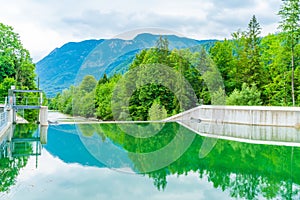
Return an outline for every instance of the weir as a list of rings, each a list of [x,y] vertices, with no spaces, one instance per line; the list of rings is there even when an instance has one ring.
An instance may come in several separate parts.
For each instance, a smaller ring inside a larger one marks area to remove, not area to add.
[[[287,107],[265,106],[222,106],[206,105],[202,105],[169,118],[165,121],[172,120],[181,120],[200,119],[204,122],[209,122],[223,124],[234,124],[249,125],[266,126],[289,127],[300,127],[300,107]]]
[[[222,106],[202,105],[169,118],[163,121],[177,121],[184,126],[205,137],[216,138],[258,144],[269,144],[289,146],[300,146],[300,132],[299,128],[300,118],[300,107],[279,107],[257,106]]]

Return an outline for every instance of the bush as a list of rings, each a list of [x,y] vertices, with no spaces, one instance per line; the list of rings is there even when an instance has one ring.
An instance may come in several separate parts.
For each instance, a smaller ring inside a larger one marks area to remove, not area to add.
[[[262,104],[261,95],[261,93],[253,83],[251,86],[248,86],[245,82],[244,84],[243,82],[241,91],[235,89],[232,93],[226,100],[226,104],[229,105],[248,105],[246,106],[260,105]]]

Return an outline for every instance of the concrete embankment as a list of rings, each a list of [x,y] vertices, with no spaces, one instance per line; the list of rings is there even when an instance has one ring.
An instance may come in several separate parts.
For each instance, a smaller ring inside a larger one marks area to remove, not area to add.
[[[261,144],[286,145],[287,146],[300,146],[300,132],[299,128],[300,118],[300,108],[296,107],[274,107],[252,106],[211,106],[203,105],[166,119],[165,121],[177,121],[181,124],[199,134],[203,136],[221,139],[233,140],[243,142]]]
[[[0,141],[2,141],[5,136],[6,138],[6,135],[7,131],[11,128],[12,122],[12,113],[10,109],[9,111],[5,112],[3,111],[0,115],[1,115],[1,119],[0,134]]]
[[[168,118],[168,120],[183,120],[200,119],[205,122],[229,123],[230,124],[256,125],[261,126],[269,126],[292,127],[300,127],[300,107],[285,107],[251,106],[217,106],[203,105],[198,107]]]

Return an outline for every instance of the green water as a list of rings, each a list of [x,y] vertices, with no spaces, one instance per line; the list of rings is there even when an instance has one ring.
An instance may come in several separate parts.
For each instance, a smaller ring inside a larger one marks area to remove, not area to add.
[[[34,141],[20,142],[10,149],[11,157],[1,153],[0,166],[1,181],[0,192],[1,199],[59,199],[300,199],[300,147],[250,144],[219,139],[204,158],[200,156],[200,150],[208,139],[197,134],[175,123],[160,124],[92,124],[48,126],[47,142],[40,152],[38,143]],[[14,138],[32,138],[40,136],[38,126],[18,125],[14,132]]]

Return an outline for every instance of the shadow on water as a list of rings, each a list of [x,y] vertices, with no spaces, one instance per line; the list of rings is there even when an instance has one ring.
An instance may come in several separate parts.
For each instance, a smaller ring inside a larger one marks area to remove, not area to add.
[[[0,178],[1,176],[0,192],[4,192],[8,190],[11,186],[15,184],[17,176],[19,175],[19,171],[27,165],[28,160],[30,156],[36,156],[36,167],[38,166],[37,157],[41,154],[42,144],[45,144],[47,141],[47,127],[42,127],[36,124],[17,124],[10,127],[2,137],[0,144]]]

